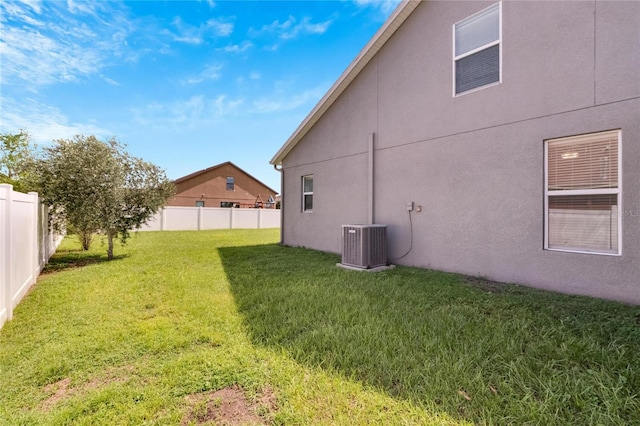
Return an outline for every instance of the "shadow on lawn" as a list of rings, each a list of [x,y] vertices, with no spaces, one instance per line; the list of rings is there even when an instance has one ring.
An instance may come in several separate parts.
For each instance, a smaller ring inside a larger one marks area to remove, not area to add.
[[[98,263],[109,262],[106,254],[99,254],[91,253],[80,250],[58,250],[51,258],[43,270],[41,274],[50,274],[70,269],[79,268]],[[127,257],[127,255],[115,255],[112,260],[113,261],[119,260]]]
[[[640,387],[640,364],[633,354],[640,351],[640,332],[635,322],[640,308],[587,298],[564,296],[517,286],[480,283],[458,275],[414,268],[401,268],[374,274],[346,271],[335,267],[339,256],[315,251],[274,245],[219,248],[219,253],[235,299],[254,343],[285,350],[297,362],[340,374],[375,387],[394,397],[417,402],[432,410],[444,411],[456,418],[476,423],[519,424],[530,422],[541,424],[580,424],[613,411],[619,423],[634,418],[640,399],[631,391]],[[613,408],[610,399],[624,396],[626,403]],[[601,388],[619,386],[614,397]],[[625,384],[615,385],[621,375],[625,376]]]

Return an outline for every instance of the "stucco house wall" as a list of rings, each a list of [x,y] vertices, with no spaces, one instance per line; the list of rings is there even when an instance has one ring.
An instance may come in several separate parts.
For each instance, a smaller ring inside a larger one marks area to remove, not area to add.
[[[221,207],[220,202],[231,202],[236,203],[243,207],[253,207],[259,194],[266,204],[269,195],[275,200],[277,193],[229,161],[191,174],[178,179],[174,182],[176,186],[176,195],[168,202],[168,206],[196,206],[196,201],[204,201],[204,207]],[[227,190],[227,177],[234,177],[234,190]],[[275,202],[269,207],[274,208]]]
[[[640,303],[640,31],[640,3],[607,1],[555,2],[502,1],[502,83],[457,96],[453,95],[452,25],[496,2],[454,2],[422,1],[346,89],[286,155],[271,161],[282,165],[284,177],[284,244],[340,253],[342,224],[367,223],[369,137],[374,134],[373,222],[388,225],[389,252],[392,259],[405,253],[412,242],[406,202],[422,206],[422,212],[412,211],[413,248],[407,256],[392,262],[464,273],[565,292]],[[612,129],[621,129],[622,173],[622,240],[620,256],[550,251],[544,249],[544,140]],[[314,213],[301,212],[301,176],[314,174]]]

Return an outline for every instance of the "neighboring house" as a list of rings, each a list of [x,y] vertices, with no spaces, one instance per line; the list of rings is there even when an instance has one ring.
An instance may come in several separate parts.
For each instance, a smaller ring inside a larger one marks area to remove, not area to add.
[[[569,293],[640,303],[640,1],[525,2],[506,1],[413,1],[403,2],[271,160],[282,168],[283,194],[282,243],[340,253],[342,224],[387,224],[389,259],[393,263],[439,269]]]
[[[235,165],[231,162],[226,162],[185,176],[174,181],[176,188],[176,195],[168,202],[168,206],[225,207],[258,208],[276,208],[275,199],[277,192],[270,188]]]

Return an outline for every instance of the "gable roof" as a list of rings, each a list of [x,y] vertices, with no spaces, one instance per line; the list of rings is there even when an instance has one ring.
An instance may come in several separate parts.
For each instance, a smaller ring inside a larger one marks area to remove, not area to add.
[[[275,194],[278,194],[278,192],[264,184],[264,183],[254,177],[230,161],[228,161],[211,167],[198,171],[174,180],[173,183],[176,184],[183,182],[195,177],[214,170],[225,166],[229,165],[235,168],[249,177],[259,183],[267,189]]]
[[[359,74],[421,2],[423,0],[403,0],[394,11],[383,25],[356,57],[304,120],[269,162],[274,165],[279,165],[288,154],[316,123]]]

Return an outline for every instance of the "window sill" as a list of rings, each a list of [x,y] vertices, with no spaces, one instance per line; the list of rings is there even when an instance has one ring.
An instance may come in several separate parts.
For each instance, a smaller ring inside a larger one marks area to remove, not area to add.
[[[622,254],[619,252],[607,252],[593,251],[574,249],[552,248],[544,248],[545,251],[564,252],[569,253],[586,254],[595,255],[607,256],[620,257]]]
[[[503,84],[501,83],[503,82],[500,81],[492,83],[486,85],[474,88],[460,93],[455,93],[454,91],[454,96],[452,97],[456,98],[469,94],[473,93],[489,88],[497,86]]]

